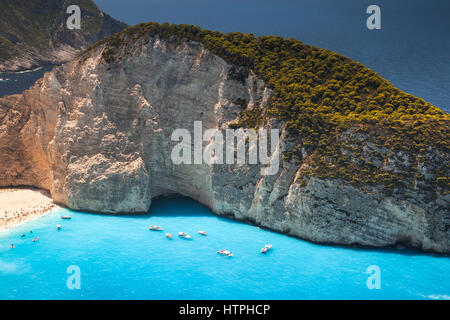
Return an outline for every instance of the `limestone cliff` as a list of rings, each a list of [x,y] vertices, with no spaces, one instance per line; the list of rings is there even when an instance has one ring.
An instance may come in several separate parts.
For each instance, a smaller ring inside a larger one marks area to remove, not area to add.
[[[55,68],[22,94],[0,98],[0,186],[31,185],[50,190],[53,200],[74,209],[113,213],[147,212],[153,197],[173,193],[186,195],[208,206],[217,214],[248,220],[265,227],[316,242],[352,245],[387,246],[401,243],[425,250],[443,253],[450,253],[450,231],[449,194],[427,199],[420,188],[408,190],[409,196],[386,195],[382,186],[357,187],[338,177],[328,178],[312,175],[306,179],[302,178],[312,155],[304,148],[302,159],[283,159],[276,175],[261,175],[261,165],[175,165],[171,160],[171,152],[176,142],[170,141],[174,129],[184,128],[192,131],[193,122],[202,120],[204,128],[225,129],[238,122],[243,111],[258,108],[265,109],[274,93],[272,89],[252,71],[236,78],[236,67],[210,51],[201,43],[189,40],[177,41],[157,36],[143,36],[126,42],[126,54],[114,53],[119,59],[109,59],[108,44],[101,43],[74,61]],[[260,125],[269,128],[279,128],[281,135],[280,152],[290,151],[296,142],[289,134],[284,121],[271,118]],[[393,168],[402,164],[405,154],[387,149],[391,154]],[[419,169],[425,174],[436,171],[432,167],[439,164],[429,162]],[[364,136],[349,129],[346,134],[356,137]]]

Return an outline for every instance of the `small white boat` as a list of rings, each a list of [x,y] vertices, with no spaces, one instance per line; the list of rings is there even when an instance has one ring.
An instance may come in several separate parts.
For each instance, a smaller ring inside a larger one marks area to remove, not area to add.
[[[225,256],[232,257],[233,255],[230,251],[223,249],[216,252],[219,254]]]
[[[171,234],[170,233],[166,233],[165,235],[168,239],[172,239],[173,238]]]
[[[72,218],[69,216],[62,216],[61,219],[68,220]]]
[[[198,231],[198,233],[204,236],[207,236],[207,233],[204,231]]]
[[[160,227],[155,225],[153,225],[149,227],[149,230],[157,231],[161,231],[164,229]]]
[[[261,249],[261,253],[265,253],[271,249],[272,247],[272,245],[271,244],[267,244]]]
[[[179,234],[179,238],[180,237],[187,239],[191,239],[192,237],[188,234],[184,232],[179,232],[178,236]]]
[[[56,227],[58,231],[59,230],[61,229],[61,225],[57,225]]]

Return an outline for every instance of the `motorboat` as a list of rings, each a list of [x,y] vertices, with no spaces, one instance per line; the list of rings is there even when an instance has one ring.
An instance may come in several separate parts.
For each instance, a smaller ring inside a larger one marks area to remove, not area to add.
[[[68,220],[72,218],[69,216],[62,216],[61,219]]]
[[[225,256],[232,257],[233,255],[230,251],[223,249],[216,252],[219,254]]]
[[[267,244],[261,249],[261,253],[265,253],[271,249],[272,247],[272,245],[271,244]]]
[[[160,227],[155,225],[153,225],[149,227],[149,230],[157,231],[161,231],[164,229]]]
[[[166,233],[165,235],[168,239],[172,239],[173,238],[171,234],[170,233]]]
[[[207,236],[207,233],[204,231],[198,231],[198,233],[204,236]]]
[[[191,239],[192,237],[188,234],[184,232],[179,232],[178,236],[179,234],[179,238],[180,237],[187,239]]]

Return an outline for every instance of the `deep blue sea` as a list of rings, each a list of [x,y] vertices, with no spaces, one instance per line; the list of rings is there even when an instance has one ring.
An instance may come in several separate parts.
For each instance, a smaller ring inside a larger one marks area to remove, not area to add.
[[[34,83],[44,75],[44,73],[51,70],[53,66],[45,66],[47,67],[37,68],[33,70],[19,72],[13,73],[0,73],[0,97],[4,95],[9,95],[19,93],[33,85]]]
[[[74,212],[64,209],[58,209],[51,214],[27,223],[0,235],[0,299],[450,299],[450,259],[406,250],[376,250],[317,245],[239,222],[216,216],[205,207],[190,199],[180,197],[160,199],[154,202],[148,215],[134,216],[113,216]],[[367,289],[367,268],[373,264],[380,268],[380,289]],[[71,265],[79,268],[80,289],[69,289],[66,282],[73,273],[66,273]],[[234,253],[234,257],[222,257],[215,252],[221,249],[227,249]],[[193,236],[193,240],[185,240],[176,236],[181,230]],[[260,253],[260,249],[269,242],[274,247],[265,255]],[[153,224],[164,227],[164,231],[149,231],[148,227]],[[72,220],[60,220],[61,215],[71,215]],[[171,241],[163,235],[168,232],[175,236]],[[201,237],[197,230],[205,230],[209,235]],[[10,250],[9,243],[14,243],[16,248]],[[55,229],[57,224],[62,224],[62,230]],[[40,238],[36,244],[32,240],[35,236]]]
[[[185,198],[155,200],[148,215],[136,216],[113,216],[74,212],[63,209],[0,234],[0,299],[377,299],[450,299],[450,258],[406,250],[355,249],[343,247],[317,245],[217,216],[196,202]],[[95,0],[102,9],[117,19],[133,24],[149,21],[196,24],[212,30],[249,32],[257,35],[272,34],[299,39],[306,43],[339,52],[372,68],[402,90],[421,97],[450,112],[450,36],[450,1],[398,0],[394,1],[322,0],[229,0],[225,1],[203,0]],[[27,88],[49,68],[18,74],[0,74],[0,95],[18,93]],[[379,4],[382,11],[382,30],[371,31],[365,27],[366,9],[369,4]],[[381,289],[368,289],[366,282],[369,276],[366,271],[373,264],[381,269]],[[66,286],[69,266],[79,266],[81,290],[71,290]],[[193,235],[193,240],[188,241],[175,236],[181,230]],[[219,249],[231,250],[235,257],[227,258],[217,255]],[[265,256],[258,251],[267,243],[273,244],[273,249]],[[147,230],[150,224],[160,225],[166,229],[162,233]],[[197,234],[198,229],[208,231],[207,238]],[[164,232],[173,233],[174,240],[165,239]],[[60,220],[61,215],[72,215],[72,220]],[[56,224],[62,224],[62,231],[56,231]],[[40,239],[38,243],[31,242],[37,235]],[[15,243],[16,249],[10,249],[10,243]]]

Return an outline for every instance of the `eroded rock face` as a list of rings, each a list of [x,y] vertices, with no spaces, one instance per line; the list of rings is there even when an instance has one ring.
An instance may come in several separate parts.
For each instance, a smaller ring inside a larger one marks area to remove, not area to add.
[[[215,213],[252,221],[262,226],[316,242],[378,246],[394,245],[399,242],[422,249],[443,253],[450,252],[450,215],[448,211],[450,200],[448,196],[426,201],[420,199],[420,189],[408,199],[383,196],[381,190],[373,188],[371,192],[365,192],[336,180],[328,181],[311,178],[305,185],[295,182],[304,163],[282,161],[276,175],[261,175],[261,165],[210,165],[206,164],[176,165],[171,161],[171,151],[178,141],[171,141],[171,135],[175,129],[188,129],[192,134],[194,121],[202,121],[204,129],[215,128],[226,130],[229,124],[235,122],[244,108],[250,108],[258,101],[265,105],[272,92],[252,73],[242,82],[229,77],[231,66],[196,42],[173,43],[155,38],[135,44],[131,49],[132,54],[113,64],[106,64],[102,59],[102,45],[84,57],[56,68],[23,94],[0,99],[0,186],[21,185],[32,185],[50,190],[54,200],[74,209],[111,213],[126,212],[147,212],[154,196],[177,193],[191,197],[211,208]],[[282,123],[273,123],[268,125],[281,131],[280,151],[286,150],[290,143]]]

